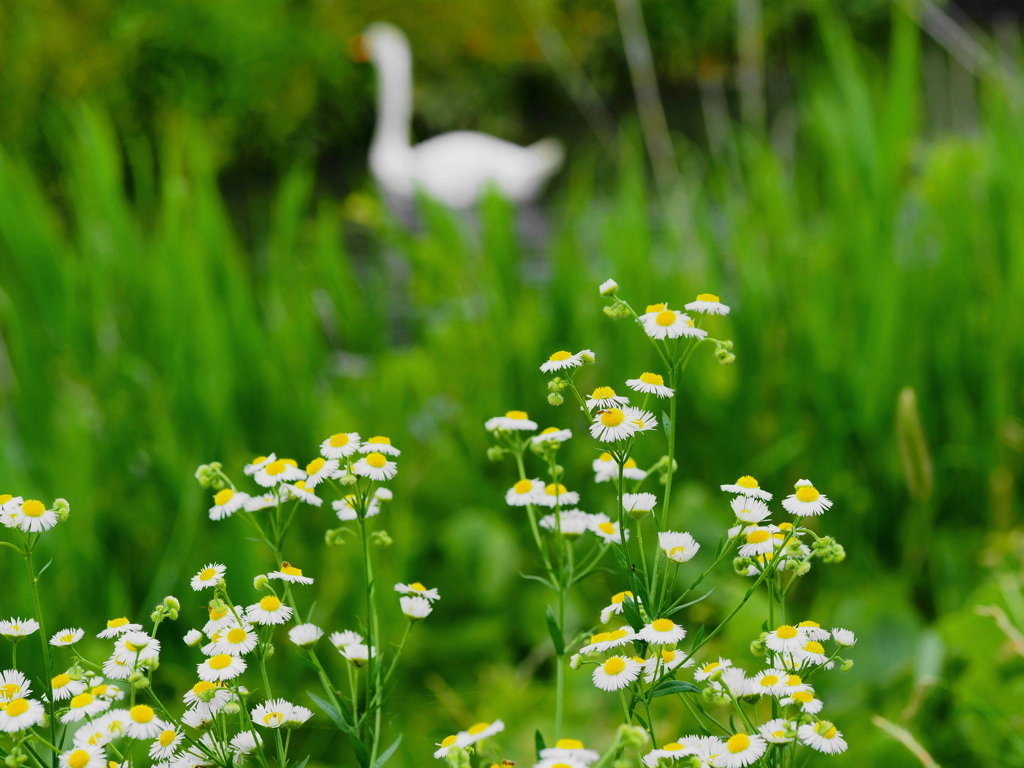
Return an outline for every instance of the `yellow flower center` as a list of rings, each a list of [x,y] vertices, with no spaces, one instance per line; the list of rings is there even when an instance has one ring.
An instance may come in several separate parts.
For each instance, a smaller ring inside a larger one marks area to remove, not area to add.
[[[702,667],[702,671],[706,673],[711,671],[721,666],[720,662],[712,662],[707,664]]]
[[[662,632],[668,632],[675,628],[674,622],[669,619],[663,619],[654,620],[651,626],[655,631]]]
[[[607,660],[603,665],[603,669],[606,674],[613,675],[617,675],[621,673],[625,670],[626,666],[625,660],[620,657],[614,657]]]
[[[219,506],[225,505],[232,499],[235,494],[234,489],[226,488],[220,491],[215,495],[214,500],[215,504]]]
[[[795,495],[798,500],[805,503],[812,502],[818,499],[820,494],[813,486],[802,486],[797,489]]]
[[[209,618],[212,620],[217,620],[221,619],[227,615],[229,609],[225,608],[221,610],[216,610],[210,607],[209,612]]]
[[[779,680],[778,676],[772,675],[765,675],[760,682],[761,687],[770,687],[778,684]]]
[[[639,377],[641,381],[647,384],[659,386],[664,386],[664,380],[662,376],[658,374],[646,372]]]
[[[770,533],[765,530],[758,530],[750,533],[747,537],[747,544],[758,544],[767,541],[770,537]]]
[[[125,625],[129,623],[127,618],[120,618],[112,619],[107,621],[107,628],[117,628]]]
[[[219,654],[210,658],[209,665],[213,670],[222,670],[228,667],[232,663],[233,657],[228,654]]]
[[[342,433],[336,433],[329,438],[329,445],[334,448],[340,448],[346,446],[350,441],[348,434]]]
[[[506,412],[505,417],[509,419],[516,420],[527,420],[528,417],[527,412],[518,410],[514,410]]]
[[[150,706],[142,704],[133,707],[128,711],[132,720],[138,723],[143,724],[151,722],[155,715],[154,711]]]
[[[84,768],[90,763],[90,754],[86,751],[81,749],[77,749],[72,752],[68,758],[68,762],[69,768]]]
[[[784,522],[779,524],[779,528],[784,531],[788,531],[793,530],[793,524],[788,522]],[[820,626],[819,624],[815,626]]]
[[[602,424],[607,427],[614,427],[619,425],[626,419],[622,411],[616,408],[602,410],[600,417]]]
[[[0,497],[0,504],[5,504],[10,501],[14,497],[10,494],[2,494]]]
[[[675,322],[677,317],[675,312],[670,310],[664,310],[656,315],[655,320],[656,324],[663,327],[667,327],[673,325]]]
[[[717,295],[706,293],[702,293],[697,296],[696,300],[706,302],[719,302],[719,298]]]
[[[546,485],[545,491],[546,495],[553,496],[559,495],[557,496],[563,495],[567,493],[567,489],[564,485],[558,484],[553,484]]]
[[[612,596],[611,600],[612,604],[619,604],[624,603],[626,596],[633,597],[633,593],[630,591],[623,591]],[[611,523],[605,523],[601,525],[607,525],[611,526],[611,530],[615,530]],[[607,531],[610,533],[612,531]]]
[[[789,686],[798,686],[802,684],[802,678],[796,674],[787,676],[786,684]]]
[[[798,624],[799,627],[809,627],[820,628],[820,624],[816,622],[808,620],[809,621],[803,621]]]
[[[546,435],[554,433],[559,431],[558,428],[552,427],[550,427],[545,429],[539,434],[544,435]]]
[[[678,751],[684,749],[683,745],[677,742],[673,742],[665,745],[661,748],[667,751]]]
[[[669,552],[669,556],[673,556],[685,554],[686,548],[687,547],[679,545],[681,546],[676,546],[671,548]]]
[[[824,655],[824,648],[822,644],[816,641],[809,641],[806,645],[805,643],[803,650],[807,652],[820,655]]]
[[[313,460],[307,464],[306,470],[307,474],[312,475],[319,471],[323,467],[325,463],[325,459],[321,457],[318,457]]]
[[[160,746],[165,748],[171,744],[177,735],[174,730],[169,729],[164,731],[159,735],[158,739]]]
[[[742,752],[749,748],[750,744],[750,739],[746,734],[740,733],[736,733],[727,741],[727,748],[729,752],[734,754]]]
[[[738,479],[736,485],[744,488],[753,489],[759,488],[758,481],[751,476],[744,476]]]
[[[208,581],[212,579],[216,574],[216,568],[206,568],[200,572],[199,577],[200,581]]]
[[[603,462],[610,462],[614,459],[611,454],[607,452],[603,452],[599,457],[599,460]]]
[[[216,683],[205,681],[201,681],[193,686],[192,690],[197,696],[218,687]]]
[[[27,500],[22,505],[21,509],[24,514],[29,517],[36,518],[42,516],[45,511],[45,506],[39,500]]]
[[[457,735],[451,735],[442,740],[440,745],[442,748],[452,746],[457,740]]]
[[[609,522],[603,522],[598,525],[599,530],[607,535],[613,535],[615,532],[615,527],[613,523]]]
[[[250,464],[257,465],[261,464],[266,461],[268,457],[260,455],[262,456],[255,457]]]
[[[524,479],[519,481],[513,486],[513,490],[520,495],[524,495],[532,491],[533,485],[532,480]]]
[[[281,572],[287,575],[296,576],[302,576],[303,572],[302,570],[298,568],[293,566],[288,562],[283,563],[281,568]]]
[[[29,710],[29,705],[27,700],[23,698],[19,698],[9,702],[4,710],[9,717],[16,717],[25,713]]]
[[[71,680],[69,675],[66,673],[62,673],[52,678],[51,684],[54,689],[59,689],[69,684]]]
[[[63,635],[60,639],[62,642],[70,644],[74,639],[74,635],[70,633]]]
[[[666,309],[666,303],[657,303],[659,304],[647,305],[645,313],[660,312]]]
[[[416,591],[426,591],[426,587],[421,583],[417,582],[413,582],[408,586],[412,589]]]
[[[10,683],[0,687],[0,691],[6,699],[10,700],[14,699],[21,689],[21,686],[15,683]]]
[[[87,706],[94,701],[94,696],[90,693],[82,693],[72,698],[70,702],[70,708],[75,709],[82,708]]]
[[[571,353],[567,351],[562,350],[554,353],[549,357],[549,361],[558,362],[566,360],[572,357]]]
[[[824,738],[830,740],[836,737],[837,731],[836,727],[828,721],[819,721],[815,726],[816,732]],[[824,726],[825,730],[821,731]]]
[[[673,661],[678,653],[674,650],[663,650],[661,653],[663,662],[668,663]]]
[[[808,691],[802,691],[794,693],[793,698],[798,701],[804,704],[810,703],[814,699],[814,695]]]
[[[796,637],[798,633],[795,627],[788,625],[782,625],[776,629],[776,636],[781,639],[791,639]]]
[[[248,638],[248,634],[244,629],[237,627],[230,629],[227,635],[227,641],[232,644],[238,644],[243,642]]]
[[[101,696],[107,694],[108,685],[104,684],[93,687],[91,690],[92,695],[97,696]]]
[[[378,452],[373,452],[366,457],[366,461],[369,466],[379,469],[384,467],[387,461],[386,457],[382,454]]]
[[[389,437],[383,436],[375,436],[368,439],[366,443],[373,444],[391,445],[391,441]]]
[[[583,742],[575,739],[559,739],[554,746],[559,749],[569,750],[578,749],[583,749]]]
[[[265,724],[270,725],[276,723],[280,723],[283,719],[283,714],[279,712],[268,712],[263,718]]]
[[[262,610],[273,613],[277,611],[281,606],[281,601],[276,597],[272,595],[269,595],[262,598],[259,602],[259,604]]]
[[[476,735],[482,732],[488,728],[491,724],[482,722],[473,725],[468,729],[468,733],[472,735]]]
[[[284,473],[287,467],[287,463],[283,459],[279,459],[273,462],[272,462],[265,467],[265,473],[271,476],[276,476]]]
[[[594,399],[607,399],[615,396],[615,392],[611,387],[605,386],[596,387],[591,396]]]
[[[630,458],[624,463],[623,468],[637,468],[637,463],[634,459]]]

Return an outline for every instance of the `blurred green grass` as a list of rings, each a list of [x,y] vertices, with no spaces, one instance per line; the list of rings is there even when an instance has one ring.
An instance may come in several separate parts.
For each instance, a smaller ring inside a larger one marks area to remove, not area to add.
[[[872,711],[899,720],[929,658],[947,678],[907,724],[942,764],[981,765],[991,751],[1009,765],[1024,761],[967,698],[979,695],[1013,726],[1023,698],[1019,665],[999,659],[1000,635],[972,609],[992,592],[976,552],[1012,525],[1021,460],[1021,383],[1024,282],[1024,159],[1020,107],[991,83],[981,89],[979,128],[972,136],[933,133],[926,119],[919,32],[908,17],[894,13],[889,54],[881,61],[859,46],[842,20],[824,11],[818,18],[822,46],[795,70],[794,118],[769,137],[732,122],[715,151],[682,145],[685,198],[652,200],[636,131],[625,125],[614,166],[580,149],[550,203],[551,233],[542,250],[520,243],[513,210],[496,196],[484,200],[475,227],[422,200],[420,229],[412,234],[391,222],[363,192],[343,201],[318,193],[314,168],[291,167],[268,203],[247,212],[240,228],[219,185],[216,130],[180,114],[165,121],[159,142],[126,141],[104,109],[83,103],[67,110],[54,137],[61,170],[55,187],[15,145],[0,148],[0,490],[72,501],[72,522],[46,538],[49,627],[99,623],[129,610],[141,616],[166,593],[182,595],[194,624],[201,616],[184,580],[210,558],[225,561],[234,573],[263,573],[269,564],[236,521],[213,525],[191,474],[199,463],[219,458],[235,475],[251,456],[273,450],[308,461],[322,437],[341,429],[390,435],[404,450],[394,503],[382,522],[397,544],[382,557],[383,581],[416,578],[440,587],[444,601],[412,645],[395,700],[393,729],[404,731],[401,764],[421,762],[429,746],[472,715],[505,718],[522,763],[548,708],[541,592],[517,576],[533,568],[522,522],[501,503],[510,470],[486,463],[485,417],[523,406],[542,422],[578,427],[570,412],[549,407],[537,365],[555,348],[595,348],[602,377],[635,375],[653,364],[647,346],[602,314],[595,286],[612,275],[637,305],[713,290],[734,307],[721,335],[735,340],[738,361],[727,369],[704,359],[692,367],[681,414],[679,520],[702,541],[712,540],[727,520],[714,487],[749,471],[777,493],[808,475],[838,503],[823,525],[848,548],[845,564],[810,575],[795,599],[810,615],[859,630],[858,668],[826,697],[854,748],[829,764],[914,765],[912,757],[869,724]],[[359,594],[356,558],[322,545],[330,511],[304,513],[288,546],[292,559],[320,577],[315,617],[334,630],[351,625]],[[906,490],[896,439],[896,398],[907,385],[915,390],[936,473],[934,494],[916,503]],[[584,681],[573,677],[570,704],[596,743],[615,717]],[[27,613],[30,601],[17,563],[0,558],[5,612]],[[590,452],[574,445],[566,462],[590,512],[604,503],[584,479]],[[599,577],[573,609],[582,625],[616,586]],[[752,608],[720,648],[746,660],[745,635],[757,630]],[[317,761],[334,761],[340,738],[316,729],[306,739]],[[170,653],[162,675],[180,689],[191,678],[187,658]],[[741,582],[725,574],[720,591],[699,610],[711,617]],[[943,641],[944,657],[927,656],[933,623]]]

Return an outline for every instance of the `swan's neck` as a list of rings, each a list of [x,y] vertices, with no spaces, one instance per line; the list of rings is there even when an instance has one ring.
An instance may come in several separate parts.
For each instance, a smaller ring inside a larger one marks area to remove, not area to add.
[[[412,66],[411,57],[408,50],[393,49],[386,51],[388,55],[382,56],[375,60],[377,71],[377,102],[378,110],[376,126],[373,140],[375,144],[408,147],[410,143],[411,104],[412,100]]]

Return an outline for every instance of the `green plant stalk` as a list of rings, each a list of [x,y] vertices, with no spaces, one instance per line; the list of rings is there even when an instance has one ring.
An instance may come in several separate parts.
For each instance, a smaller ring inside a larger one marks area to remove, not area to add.
[[[38,577],[35,570],[32,558],[32,549],[29,544],[26,536],[24,554],[29,574],[34,606],[39,626],[38,634],[40,640],[46,685],[52,680],[52,659],[49,651],[38,585]],[[52,696],[46,698],[46,703],[50,736],[50,742],[55,745],[57,741],[56,732],[55,703]],[[55,750],[51,756],[51,764],[56,768],[59,755]]]

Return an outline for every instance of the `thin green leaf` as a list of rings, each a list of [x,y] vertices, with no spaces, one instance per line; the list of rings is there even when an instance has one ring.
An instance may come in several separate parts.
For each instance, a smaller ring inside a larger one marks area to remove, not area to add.
[[[658,697],[676,694],[689,693],[701,693],[701,689],[689,682],[677,680],[667,680],[660,684],[653,692],[653,697]]]
[[[37,579],[49,568],[53,561],[52,557],[37,573],[36,576]]]
[[[558,624],[552,608],[548,604],[546,612],[546,618],[548,629],[554,645],[557,656],[563,656],[565,652],[565,643],[562,631]]]
[[[668,413],[663,410],[661,415],[662,419],[662,424],[666,437],[670,438],[672,428],[672,424],[671,419]]]
[[[663,615],[670,616],[679,611],[687,607],[691,606],[700,602],[707,598],[715,590],[713,588],[703,595],[691,601],[673,607]]]
[[[520,572],[519,574],[522,578],[539,582],[543,584],[553,591],[558,591],[551,581],[539,576]]]
[[[390,757],[394,754],[400,744],[403,736],[399,734],[395,741],[381,754],[373,764],[373,768],[382,768]]]
[[[313,701],[328,717],[339,729],[348,734],[354,735],[353,730],[339,710],[328,702],[320,698],[311,692],[306,693]]]
[[[703,639],[705,632],[705,625],[701,625],[695,634],[693,640],[691,647],[691,651],[696,648],[700,646],[701,640]]]
[[[308,762],[310,758],[308,755],[302,760],[291,768],[304,768]]]
[[[535,730],[535,743],[536,761],[541,762],[541,752],[546,748],[545,741],[539,729]]]
[[[643,619],[640,614],[636,602],[631,596],[627,595],[623,601],[623,614],[627,621],[634,630],[638,633],[645,625]]]

